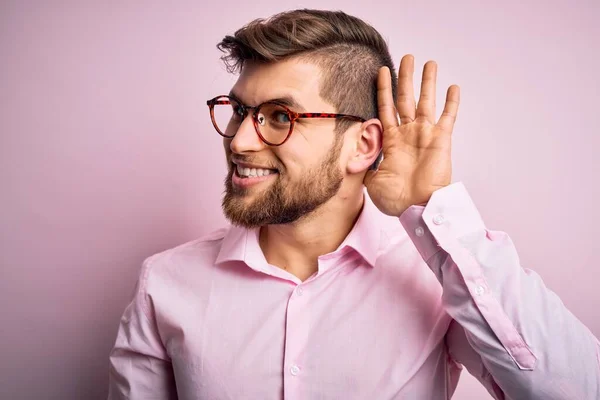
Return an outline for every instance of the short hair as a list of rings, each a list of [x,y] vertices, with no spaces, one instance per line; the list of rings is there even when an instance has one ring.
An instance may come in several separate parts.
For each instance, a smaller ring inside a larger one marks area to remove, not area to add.
[[[378,31],[363,20],[340,11],[332,11],[305,9],[281,12],[267,19],[257,18],[236,31],[233,36],[227,35],[216,47],[225,54],[221,57],[230,73],[241,72],[246,61],[271,63],[294,57],[314,63],[322,69],[323,73],[319,96],[336,107],[337,112],[361,117],[366,120],[377,117],[377,91],[376,82],[379,68],[386,65],[391,71],[393,98],[396,99],[397,76],[387,44]],[[344,132],[353,122],[346,120],[336,120],[336,132]]]

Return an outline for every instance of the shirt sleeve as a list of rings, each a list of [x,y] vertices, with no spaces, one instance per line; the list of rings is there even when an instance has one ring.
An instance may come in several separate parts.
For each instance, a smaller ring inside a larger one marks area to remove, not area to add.
[[[451,358],[461,364],[485,386],[495,399],[600,399],[600,343],[589,330],[567,309],[558,296],[545,286],[540,276],[530,269],[522,268],[514,245],[506,233],[487,229],[463,184],[459,182],[435,191],[426,206],[412,206],[401,215],[400,220],[422,257],[437,277],[443,288],[442,300],[445,310],[453,319],[446,336],[446,341]],[[538,262],[545,261],[542,253]]]
[[[136,286],[136,294],[121,318],[115,345],[110,354],[109,381],[109,400],[127,400],[177,399],[177,395],[172,365],[159,335],[152,307],[146,292],[146,288],[148,281],[150,258],[144,262],[141,273]]]

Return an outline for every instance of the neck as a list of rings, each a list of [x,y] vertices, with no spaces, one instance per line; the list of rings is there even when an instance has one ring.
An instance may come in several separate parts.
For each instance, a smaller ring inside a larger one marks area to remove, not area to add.
[[[361,211],[364,201],[363,194],[360,190],[355,196],[335,196],[312,213],[293,223],[282,225],[267,225],[262,227],[260,231],[260,246],[268,263],[286,270],[304,281],[318,270],[318,257],[336,250],[352,229]]]

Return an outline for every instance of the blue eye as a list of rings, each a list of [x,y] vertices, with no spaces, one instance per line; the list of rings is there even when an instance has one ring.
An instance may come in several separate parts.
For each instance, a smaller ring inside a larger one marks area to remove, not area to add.
[[[287,113],[283,112],[277,112],[275,116],[275,120],[280,123],[286,123],[290,122],[289,116]]]

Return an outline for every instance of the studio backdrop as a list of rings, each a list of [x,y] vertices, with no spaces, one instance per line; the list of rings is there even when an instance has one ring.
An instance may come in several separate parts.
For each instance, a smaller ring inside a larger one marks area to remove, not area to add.
[[[414,54],[417,74],[429,58],[438,62],[438,115],[449,84],[461,85],[461,105],[453,136],[453,181],[463,181],[489,228],[507,232],[516,244],[523,267],[534,269],[582,322],[600,338],[599,242],[600,206],[599,152],[600,60],[600,4],[596,1],[433,2],[397,1],[391,3],[335,0],[225,2],[189,1],[3,1],[0,9],[0,398],[14,400],[97,400],[107,398],[108,354],[114,343],[120,316],[131,298],[142,261],[150,255],[188,241],[226,224],[220,206],[226,169],[221,139],[212,128],[205,101],[216,94],[228,92],[236,78],[226,73],[215,43],[253,19],[296,7],[339,9],[368,21],[383,34],[390,46],[397,67],[403,54]],[[454,398],[461,400],[491,398],[465,369]]]

